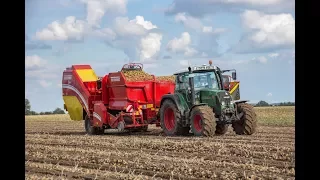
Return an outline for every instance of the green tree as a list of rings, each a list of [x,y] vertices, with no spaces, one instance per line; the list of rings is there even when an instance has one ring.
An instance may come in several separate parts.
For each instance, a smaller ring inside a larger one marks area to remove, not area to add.
[[[259,101],[256,105],[258,107],[269,106],[269,104],[265,101],[261,101],[263,100]]]
[[[27,99],[25,99],[25,115],[30,115],[31,106],[29,100]]]
[[[34,111],[30,111],[30,115],[38,115],[38,113]]]
[[[56,108],[53,112],[53,114],[65,114],[64,110],[63,110],[60,108]]]

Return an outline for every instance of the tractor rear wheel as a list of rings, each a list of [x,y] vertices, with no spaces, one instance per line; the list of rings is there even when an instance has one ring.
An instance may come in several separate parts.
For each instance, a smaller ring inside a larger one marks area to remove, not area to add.
[[[217,124],[215,134],[220,135],[222,135],[226,133],[228,129],[229,125],[227,124]]]
[[[205,105],[207,106],[198,106],[194,108],[191,112],[191,129],[195,136],[207,136],[209,137],[214,135],[216,130],[216,121],[213,110],[209,106]]]
[[[254,133],[255,133],[257,125],[257,117],[252,105],[245,103],[239,103],[241,104],[237,104],[237,109],[239,114],[240,113],[242,112],[243,114],[242,118],[238,121],[233,122],[232,125],[233,128],[236,134],[241,135],[251,135]]]
[[[92,126],[91,120],[89,116],[87,115],[86,114],[85,121],[85,129],[87,134],[92,135],[100,135],[104,133],[104,129],[102,128]]]
[[[165,100],[162,105],[160,109],[160,123],[161,127],[166,135],[170,136],[181,135],[185,135],[189,134],[190,127],[183,127],[181,121],[181,115],[175,103],[174,103],[170,100]]]

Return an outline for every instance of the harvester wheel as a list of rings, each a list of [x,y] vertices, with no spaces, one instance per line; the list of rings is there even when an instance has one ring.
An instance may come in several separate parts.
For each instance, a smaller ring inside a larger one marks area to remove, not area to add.
[[[87,134],[92,135],[100,135],[104,133],[104,129],[96,127],[94,127],[92,126],[90,117],[87,115],[86,114],[85,121],[85,129]]]
[[[229,125],[227,124],[217,124],[215,134],[220,135],[222,135],[226,133],[228,129]]]
[[[181,115],[177,107],[170,99],[164,101],[160,109],[160,122],[161,128],[162,128],[164,133],[169,136],[182,135],[186,135],[189,133],[190,127],[183,127],[181,121]]]
[[[257,125],[257,117],[252,105],[245,103],[241,103],[237,105],[238,114],[239,113],[243,112],[243,115],[241,119],[232,123],[232,126],[236,134],[241,135],[251,135],[254,133],[255,133]]]
[[[191,124],[192,132],[193,132],[195,136],[207,136],[209,137],[214,135],[216,130],[216,121],[213,110],[209,106],[205,105],[207,106],[198,106],[193,109],[191,113]]]

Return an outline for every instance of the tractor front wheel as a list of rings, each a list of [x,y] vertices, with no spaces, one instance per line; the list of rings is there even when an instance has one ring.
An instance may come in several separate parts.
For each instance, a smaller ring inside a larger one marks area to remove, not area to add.
[[[97,127],[92,126],[91,120],[89,116],[87,115],[86,114],[85,121],[85,129],[87,134],[92,135],[100,135],[104,133],[104,129]]]
[[[181,115],[176,105],[170,100],[165,100],[162,105],[160,109],[160,123],[164,133],[169,136],[180,135],[186,135],[189,133],[190,127],[182,127],[181,120]]]
[[[194,108],[191,113],[191,124],[192,132],[193,132],[195,136],[207,136],[209,137],[214,135],[216,130],[216,121],[213,110],[209,106],[205,105],[207,106],[199,106]]]
[[[237,105],[238,114],[239,113],[243,112],[243,115],[241,119],[232,123],[232,126],[236,134],[241,135],[251,135],[254,133],[255,133],[257,125],[257,117],[252,105],[245,103],[241,103]]]

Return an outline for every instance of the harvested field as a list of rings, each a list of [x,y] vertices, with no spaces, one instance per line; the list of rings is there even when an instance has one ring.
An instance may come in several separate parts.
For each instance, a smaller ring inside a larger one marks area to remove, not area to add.
[[[256,108],[259,119],[259,127],[257,133],[251,136],[243,136],[235,135],[231,128],[225,135],[208,138],[190,136],[186,137],[167,137],[163,135],[160,128],[150,125],[148,132],[129,133],[119,133],[107,130],[103,136],[89,136],[84,133],[83,121],[70,121],[67,115],[27,116],[25,134],[26,149],[25,154],[26,179],[295,179],[295,166],[294,107],[269,107],[267,108]]]

